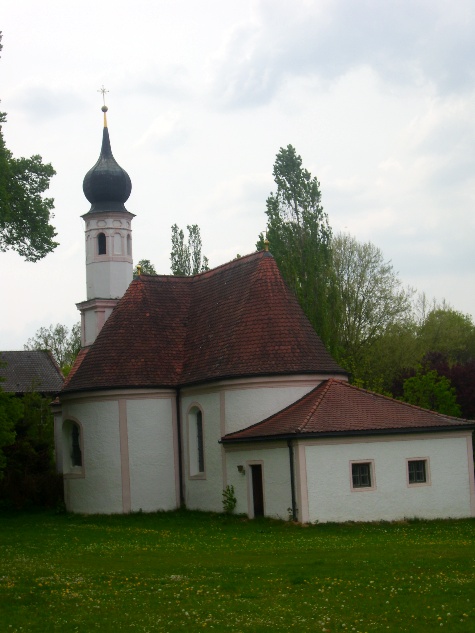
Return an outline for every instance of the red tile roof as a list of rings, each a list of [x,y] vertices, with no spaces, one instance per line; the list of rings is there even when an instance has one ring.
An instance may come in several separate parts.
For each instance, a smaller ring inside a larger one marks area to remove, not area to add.
[[[107,321],[91,348],[64,388],[64,392],[95,389],[133,387],[174,387],[233,377],[311,373],[315,374],[346,374],[329,354],[302,311],[295,297],[284,282],[270,253],[260,252],[240,258],[210,271],[191,277],[141,275],[133,281]]]
[[[226,435],[222,441],[227,442],[286,438],[293,437],[313,437],[346,434],[361,434],[426,430],[438,430],[464,427],[475,428],[475,422],[447,416],[405,403],[355,387],[341,380],[330,379],[324,381],[314,389],[297,401],[281,411],[260,422],[241,431]]]

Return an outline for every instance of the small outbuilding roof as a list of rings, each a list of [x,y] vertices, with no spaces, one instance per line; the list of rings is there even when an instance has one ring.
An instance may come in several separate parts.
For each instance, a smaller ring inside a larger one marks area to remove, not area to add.
[[[22,393],[36,391],[46,394],[54,394],[60,391],[63,385],[64,379],[56,362],[49,352],[37,350],[29,351],[8,351],[0,352],[0,380],[0,387],[3,391],[11,393]]]
[[[283,279],[271,254],[267,252],[259,252],[240,258],[209,271],[191,277],[142,275],[135,279],[106,322],[93,345],[74,369],[62,392],[133,387],[176,387],[235,377],[294,374],[347,375],[327,351]]]
[[[321,437],[345,435],[375,434],[407,432],[439,431],[466,428],[475,428],[475,422],[444,415],[358,388],[338,379],[329,379],[324,381],[306,395],[286,408],[262,421],[240,431],[229,434],[222,438],[223,443],[289,438]]]

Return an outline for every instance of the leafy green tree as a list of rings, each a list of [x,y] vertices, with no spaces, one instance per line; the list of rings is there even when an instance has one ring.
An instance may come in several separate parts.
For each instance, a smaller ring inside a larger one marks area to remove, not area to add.
[[[450,364],[467,362],[475,357],[475,326],[470,316],[464,314],[449,307],[437,307],[430,311],[420,325],[418,334],[421,350],[421,356],[431,353],[437,352],[442,354]]]
[[[51,164],[44,164],[38,154],[27,158],[14,158],[11,152],[6,147],[0,125],[0,251],[14,250],[28,261],[37,261],[53,250],[59,244],[53,240],[56,235],[55,228],[49,223],[52,217],[53,199],[49,198],[43,198],[42,194],[49,188],[50,180],[55,173]],[[0,111],[0,124],[6,123],[6,114]],[[0,52],[2,47],[0,34]]]
[[[173,275],[180,275],[191,276],[209,270],[209,263],[207,257],[202,255],[202,244],[199,227],[196,224],[187,226],[188,234],[188,239],[186,242],[184,232],[175,224],[171,227],[172,231],[172,250],[170,255],[171,263],[171,270]]]
[[[403,401],[447,415],[459,417],[461,413],[460,407],[457,402],[455,389],[451,385],[450,380],[444,376],[439,375],[435,370],[425,371],[421,366],[414,377],[406,379],[403,386]]]
[[[141,259],[138,263],[134,269],[134,276],[138,275],[138,268],[140,265],[140,274],[153,275],[157,275],[156,269],[152,263],[147,259]]]
[[[332,283],[330,262],[332,233],[328,222],[328,218],[321,204],[320,183],[308,170],[302,167],[302,159],[291,144],[284,148],[280,148],[273,167],[273,175],[277,188],[275,192],[270,194],[266,201],[267,229],[267,237],[270,249],[285,280],[296,295],[301,306],[315,329],[330,350],[334,348],[333,310],[335,299],[332,295]],[[256,246],[260,251],[264,246],[265,236],[261,234]]]
[[[51,352],[64,375],[67,375],[75,359],[81,348],[80,322],[72,326],[71,330],[66,326],[61,324],[51,325],[48,327],[42,327],[35,333],[34,337],[30,338],[24,346],[24,350],[45,350]]]
[[[338,342],[337,355],[341,363],[354,373],[364,374],[362,365],[368,356],[369,348],[377,342],[391,327],[394,332],[396,324],[400,328],[409,322],[411,315],[411,299],[414,291],[403,287],[390,261],[385,261],[382,251],[370,242],[361,243],[348,234],[340,234],[332,240],[331,248],[332,254],[333,278],[336,290],[338,308],[334,325]]]
[[[19,508],[29,505],[42,506],[56,506],[62,499],[62,486],[61,477],[56,472],[54,462],[54,440],[53,419],[49,398],[33,391],[27,393],[21,398],[14,398],[21,411],[16,420],[14,441],[3,450],[6,461],[3,478],[0,484],[0,498]]]
[[[15,430],[15,425],[21,418],[23,414],[23,405],[21,401],[13,395],[4,392],[0,387],[0,480],[3,476],[3,471],[7,463],[4,449],[14,443],[16,435]]]

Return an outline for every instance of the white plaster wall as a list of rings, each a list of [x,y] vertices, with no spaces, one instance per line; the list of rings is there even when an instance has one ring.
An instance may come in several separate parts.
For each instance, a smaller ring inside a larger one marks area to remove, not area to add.
[[[220,410],[220,396],[219,391],[203,393],[182,397],[182,436],[183,444],[184,466],[185,501],[187,508],[219,512],[222,510],[223,471],[220,440],[221,439],[220,424],[221,417]],[[198,404],[203,412],[203,428],[204,460],[205,474],[190,478],[189,461],[188,423],[187,414],[190,407]]]
[[[124,294],[132,280],[133,274],[133,264],[129,261],[109,261],[106,260],[89,262],[86,267],[87,299],[96,298],[121,298]]]
[[[98,331],[97,324],[97,316],[94,310],[88,310],[81,313],[83,318],[84,340],[82,343],[83,346],[87,346],[92,344],[97,336]]]
[[[260,421],[281,410],[302,397],[317,385],[321,381],[315,380],[314,384],[300,385],[281,385],[276,382],[275,386],[258,388],[254,387],[226,390],[225,395],[225,434],[236,432]]]
[[[127,400],[127,425],[130,483],[131,505],[131,511],[142,511],[171,510],[177,508],[179,501],[176,494],[175,478],[176,474],[175,463],[175,451],[173,439],[173,421],[172,408],[174,404],[171,399],[160,398]]]
[[[82,427],[83,453],[82,453],[85,478],[64,478],[65,499],[67,510],[80,513],[122,513],[122,492],[118,404],[116,400],[92,402],[68,403],[63,405],[63,419],[71,419],[78,420]]]
[[[289,457],[288,446],[284,443],[267,444],[267,448],[250,448],[238,450],[226,448],[226,459],[228,483],[234,486],[237,503],[235,512],[253,516],[251,472],[249,462],[262,462],[264,497],[264,515],[285,520],[289,518],[288,510],[292,504]],[[238,465],[244,465],[245,474],[241,474],[238,470]]]
[[[222,511],[222,492],[228,482],[229,474],[233,469],[227,466],[227,455],[219,442],[225,434],[245,428],[263,419],[287,406],[307,393],[321,381],[315,377],[305,377],[295,384],[289,383],[289,376],[281,379],[262,380],[257,383],[251,380],[216,386],[215,390],[207,388],[201,392],[197,389],[182,392],[181,409],[184,465],[185,503],[188,508],[216,511]],[[205,453],[205,476],[189,477],[188,426],[187,413],[192,405],[199,405],[203,412],[204,443]],[[278,498],[276,507],[281,511],[281,504]],[[276,516],[278,511],[273,509],[271,515]]]
[[[305,446],[308,504],[308,518],[310,522],[393,520],[415,517],[428,518],[466,517],[471,515],[469,469],[466,437],[444,437],[442,433],[438,436],[407,436],[389,441],[374,441],[350,442],[337,444],[323,443]],[[351,491],[350,462],[355,460],[374,461],[375,490],[362,489]],[[430,485],[407,486],[407,458],[429,459]]]

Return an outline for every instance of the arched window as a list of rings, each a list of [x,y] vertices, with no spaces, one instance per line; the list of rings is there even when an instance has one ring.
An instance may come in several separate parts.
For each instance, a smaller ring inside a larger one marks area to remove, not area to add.
[[[98,253],[100,255],[105,255],[106,253],[106,237],[104,233],[100,233],[97,235]]]
[[[66,420],[63,424],[63,444],[62,448],[63,462],[63,476],[79,477],[84,476],[83,445],[82,431],[81,426],[78,422],[71,420]]]
[[[205,472],[204,445],[203,415],[201,410],[196,407],[190,411],[188,418],[188,434],[189,456],[189,472],[191,477],[199,476],[203,476]]]

